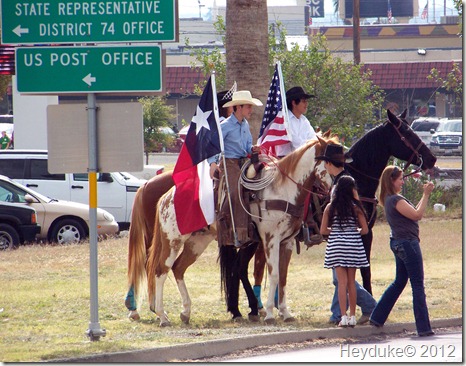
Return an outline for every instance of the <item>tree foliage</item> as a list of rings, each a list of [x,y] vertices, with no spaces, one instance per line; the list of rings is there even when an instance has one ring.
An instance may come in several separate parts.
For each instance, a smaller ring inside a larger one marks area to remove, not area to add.
[[[436,82],[439,87],[439,89],[443,89],[450,93],[454,95],[454,104],[462,107],[463,102],[462,79],[462,71],[459,64],[455,62],[453,62],[451,71],[447,75],[443,76],[440,73],[437,68],[433,68],[427,78]]]
[[[165,103],[165,98],[157,96],[156,97],[150,96],[152,97],[142,97],[137,100],[143,105],[143,121],[144,143],[144,151],[146,155],[146,159],[147,161],[149,152],[159,148],[161,146],[166,146],[173,142],[174,137],[162,132],[160,128],[164,127],[171,126],[171,122],[169,122],[175,118],[174,107]]]

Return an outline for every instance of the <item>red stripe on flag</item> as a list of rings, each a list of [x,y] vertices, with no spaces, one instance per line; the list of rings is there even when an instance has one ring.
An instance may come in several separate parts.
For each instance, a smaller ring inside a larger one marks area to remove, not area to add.
[[[187,234],[207,226],[203,211],[200,206],[200,200],[199,196],[200,182],[198,175],[197,166],[192,164],[190,155],[184,145],[178,159],[186,163],[185,166],[192,165],[188,168],[185,168],[172,176],[176,186],[174,197],[174,204],[178,227],[181,234]],[[189,212],[189,216],[185,214]]]

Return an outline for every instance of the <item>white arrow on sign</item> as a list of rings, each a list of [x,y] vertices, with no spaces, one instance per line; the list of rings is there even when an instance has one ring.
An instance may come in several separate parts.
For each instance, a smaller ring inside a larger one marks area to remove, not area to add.
[[[21,28],[21,25],[19,25],[14,29],[13,30],[13,31],[17,36],[21,37],[22,34],[26,34],[29,33],[29,29],[27,28]]]
[[[90,86],[92,86],[92,83],[95,82],[96,82],[96,78],[94,76],[93,78],[90,72],[89,74],[85,76],[82,80],[87,84]]]

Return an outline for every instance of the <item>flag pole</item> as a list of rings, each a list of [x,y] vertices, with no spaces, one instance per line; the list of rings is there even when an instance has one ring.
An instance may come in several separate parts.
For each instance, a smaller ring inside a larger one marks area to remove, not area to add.
[[[217,124],[217,128],[219,132],[220,145],[221,153],[221,159],[223,163],[225,182],[227,194],[230,210],[231,222],[234,239],[234,244],[236,247],[240,244],[239,242],[234,219],[233,214],[232,204],[229,185],[227,169],[226,168],[226,159],[224,153],[224,144],[223,137],[219,122],[219,117],[217,95],[216,91],[215,78],[215,71],[213,71],[211,76],[213,96],[214,98],[214,105],[215,119]]]
[[[284,126],[287,133],[288,141],[292,141],[288,126],[289,126],[289,120],[288,109],[286,101],[286,91],[285,91],[283,78],[281,66],[281,62],[277,60],[277,66],[278,74],[280,82],[280,90],[282,94],[282,108],[284,112]],[[283,94],[285,94],[285,98],[283,98]]]

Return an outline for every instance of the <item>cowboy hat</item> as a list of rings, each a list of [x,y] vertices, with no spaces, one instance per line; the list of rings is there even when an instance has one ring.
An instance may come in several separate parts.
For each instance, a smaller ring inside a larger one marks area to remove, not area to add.
[[[293,87],[286,92],[286,99],[287,101],[299,99],[304,99],[315,98],[315,96],[311,94],[307,94],[302,87]]]
[[[334,163],[349,163],[353,161],[351,158],[347,158],[344,153],[343,146],[338,144],[328,144],[325,150],[324,155],[318,156],[314,159],[318,160],[322,160]]]
[[[250,91],[242,90],[244,91],[237,91],[233,93],[232,100],[224,105],[224,108],[232,106],[242,105],[247,104],[257,106],[261,106],[263,105],[261,101],[257,99],[252,97]]]

